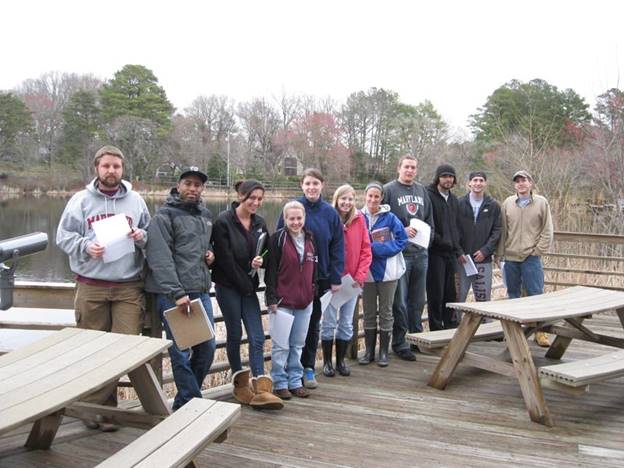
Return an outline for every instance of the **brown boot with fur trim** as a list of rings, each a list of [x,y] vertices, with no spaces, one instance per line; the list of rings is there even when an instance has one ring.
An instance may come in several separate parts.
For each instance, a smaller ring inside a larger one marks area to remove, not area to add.
[[[232,375],[233,395],[236,400],[242,404],[249,405],[255,395],[251,388],[250,383],[251,369],[245,369],[238,371]]]
[[[266,375],[262,375],[252,379],[252,384],[255,395],[249,404],[253,409],[264,410],[278,410],[283,408],[284,404],[282,400],[272,393],[272,385],[273,383],[271,377]]]

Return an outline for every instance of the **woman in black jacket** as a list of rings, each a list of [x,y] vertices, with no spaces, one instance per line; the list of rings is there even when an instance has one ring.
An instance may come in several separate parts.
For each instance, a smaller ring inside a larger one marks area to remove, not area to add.
[[[220,214],[214,223],[212,239],[215,253],[215,260],[212,278],[216,285],[216,298],[223,315],[227,333],[226,352],[233,374],[242,369],[240,353],[242,330],[241,321],[245,326],[249,342],[249,357],[252,374],[257,377],[264,374],[264,361],[263,356],[264,334],[259,303],[256,292],[259,283],[257,271],[263,264],[262,254],[265,250],[266,240],[268,233],[264,219],[255,213],[262,204],[265,189],[261,183],[255,180],[249,180],[235,184],[239,202],[233,202],[230,208]]]

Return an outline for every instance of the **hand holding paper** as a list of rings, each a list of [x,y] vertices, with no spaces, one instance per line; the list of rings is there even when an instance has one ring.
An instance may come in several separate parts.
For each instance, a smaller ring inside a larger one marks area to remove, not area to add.
[[[294,320],[294,316],[277,307],[277,310],[269,315],[269,324],[270,334],[272,341],[282,348],[289,349],[290,333]]]
[[[97,237],[97,244],[103,248],[103,252],[102,257],[104,262],[107,263],[117,260],[127,254],[135,251],[134,243],[133,239],[129,236],[131,229],[124,214],[118,214],[95,222],[91,225]]]
[[[333,291],[331,290],[325,293],[321,298],[321,310],[324,311],[330,303],[337,310],[344,304],[353,298],[358,296],[362,291],[362,289],[358,283],[348,274],[341,278],[341,284],[340,289]]]
[[[470,255],[463,255],[462,258],[464,259],[464,263],[462,265],[466,274],[466,276],[473,276],[479,273],[478,272],[478,271],[475,264],[472,259]]]
[[[430,238],[431,232],[431,228],[428,224],[421,220],[413,217],[410,221],[410,227],[416,230],[416,235],[408,239],[409,241],[426,249],[429,247]]]

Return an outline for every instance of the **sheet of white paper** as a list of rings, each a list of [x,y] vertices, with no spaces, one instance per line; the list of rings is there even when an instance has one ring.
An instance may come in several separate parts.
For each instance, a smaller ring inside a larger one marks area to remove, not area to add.
[[[428,224],[421,220],[413,217],[410,221],[410,227],[414,228],[417,232],[415,236],[407,240],[426,249],[429,247],[431,232],[431,228]]]
[[[505,269],[504,271],[505,266],[505,262],[501,260],[500,264],[501,276],[503,284],[504,287],[507,288],[507,284],[505,274]]]
[[[475,264],[470,255],[463,255],[464,259],[466,260],[463,266],[466,276],[473,276],[479,273],[478,272],[478,271]]]
[[[332,294],[331,290],[329,290],[320,298],[321,306],[321,311],[323,314],[325,310],[330,303],[332,298]]]
[[[117,215],[94,222],[92,226],[99,244],[105,247],[103,261],[106,263],[112,262],[126,255],[135,251],[134,240],[128,236],[131,230],[125,214],[117,214]]]
[[[279,347],[287,349],[289,348],[289,341],[290,333],[294,319],[294,316],[278,308],[275,313],[269,313],[269,322],[270,334],[272,341],[276,343]]]
[[[331,296],[331,305],[337,310],[345,303],[353,298],[358,296],[363,290],[358,285],[354,287],[355,281],[351,276],[352,275],[347,274],[341,278],[341,288]]]

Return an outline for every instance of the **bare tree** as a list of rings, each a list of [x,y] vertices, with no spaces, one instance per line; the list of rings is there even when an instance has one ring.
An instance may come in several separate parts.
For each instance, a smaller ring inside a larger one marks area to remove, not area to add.
[[[52,166],[53,160],[59,149],[59,144],[63,122],[63,112],[72,95],[79,90],[93,91],[101,87],[101,81],[92,75],[80,75],[73,73],[48,72],[37,78],[24,81],[20,86],[17,91],[31,111],[33,116],[35,130],[39,145],[39,152],[42,159]]]

